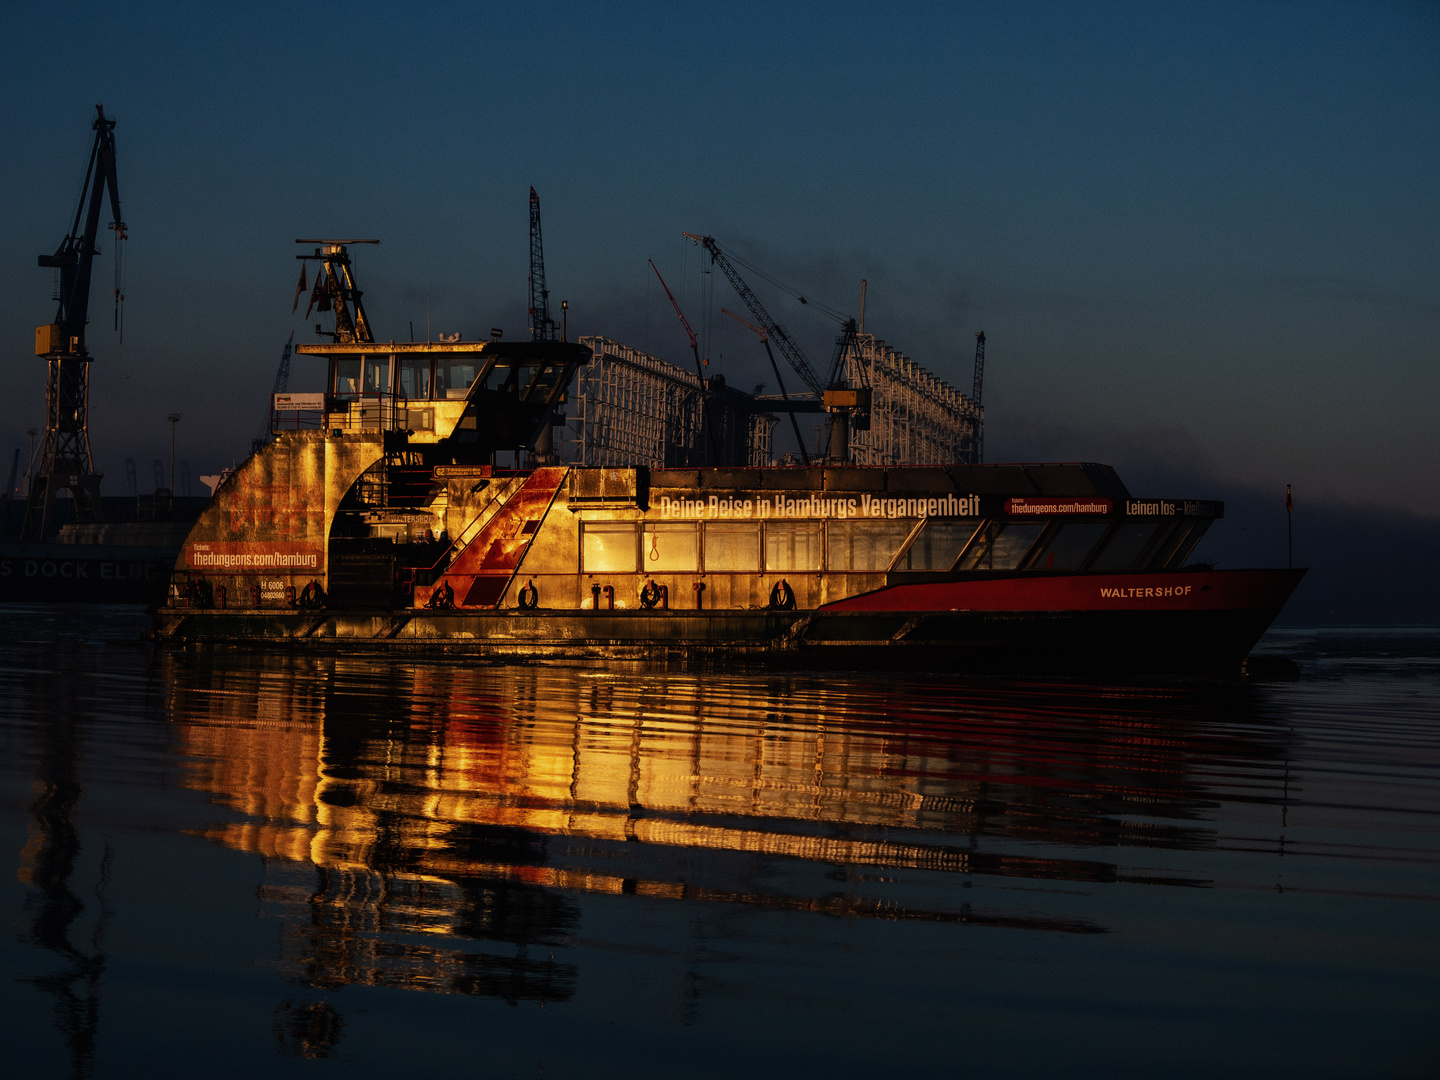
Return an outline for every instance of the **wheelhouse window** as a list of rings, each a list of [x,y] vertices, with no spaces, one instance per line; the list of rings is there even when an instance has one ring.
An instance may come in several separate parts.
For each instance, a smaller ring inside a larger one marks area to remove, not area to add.
[[[637,532],[635,524],[630,522],[587,522],[582,525],[581,539],[582,551],[582,571],[588,573],[608,572],[635,573],[637,568]]]
[[[1090,570],[1116,571],[1127,570],[1145,566],[1163,538],[1173,527],[1173,520],[1158,521],[1143,520],[1123,522],[1115,528],[1091,564]]]
[[[390,357],[369,355],[364,357],[363,366],[364,377],[363,386],[363,392],[368,395],[381,394],[388,394],[390,390]]]
[[[1072,521],[1060,524],[1029,564],[1029,569],[1044,570],[1071,570],[1080,568],[1110,527],[1110,523],[1102,521]]]
[[[980,519],[932,519],[928,520],[897,565],[897,569],[924,571],[949,571],[980,525]]]
[[[1045,522],[992,522],[977,533],[962,557],[958,569],[967,570],[1013,570],[1019,567],[1044,528]]]
[[[831,571],[885,571],[913,529],[914,521],[897,520],[880,522],[864,521],[844,521],[828,523],[826,529],[827,565]]]
[[[431,358],[427,356],[406,355],[400,360],[400,394],[410,400],[428,400],[431,395]]]
[[[461,359],[443,358],[437,359],[436,367],[435,397],[443,399],[464,398],[475,380],[477,372],[475,358],[472,356]]]
[[[818,571],[822,569],[822,557],[823,535],[819,522],[813,523],[766,523],[764,527],[764,572],[789,572]]]
[[[758,523],[707,523],[704,528],[704,564],[707,572],[758,572],[761,566],[760,551],[760,527]]]
[[[697,523],[647,523],[643,527],[641,542],[641,567],[643,572],[693,572],[699,570],[699,532]]]
[[[360,392],[361,372],[361,360],[357,357],[339,357],[334,360],[334,384],[331,392],[339,396],[355,396]]]

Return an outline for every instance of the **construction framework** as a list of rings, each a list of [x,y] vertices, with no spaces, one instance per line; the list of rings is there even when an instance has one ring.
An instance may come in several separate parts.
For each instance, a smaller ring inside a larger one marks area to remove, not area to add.
[[[852,432],[850,451],[856,465],[929,465],[974,462],[983,413],[974,400],[873,335],[858,333],[845,359],[845,381],[850,385],[869,385],[872,391],[869,427]]]
[[[571,398],[574,407],[565,428],[564,460],[577,465],[607,467],[698,467],[705,459],[704,406],[706,391],[696,374],[642,351],[601,336],[590,336],[579,339],[593,353],[590,362],[579,369]],[[745,457],[743,464],[758,466],[771,463],[773,430],[779,418],[771,413],[743,406],[744,396],[711,382],[712,420],[717,426],[717,444],[735,446]]]

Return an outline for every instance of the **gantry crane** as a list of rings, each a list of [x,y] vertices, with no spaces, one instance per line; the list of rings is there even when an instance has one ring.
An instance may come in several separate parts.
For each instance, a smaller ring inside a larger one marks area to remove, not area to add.
[[[74,498],[77,521],[99,521],[102,516],[99,486],[101,477],[94,469],[88,431],[88,380],[90,357],[85,339],[92,270],[101,213],[107,190],[113,218],[108,227],[116,233],[115,327],[118,331],[123,297],[118,250],[126,236],[118,194],[113,120],[105,116],[99,103],[91,126],[95,134],[73,226],[53,255],[40,255],[37,264],[59,271],[58,307],[54,321],[36,328],[36,354],[48,360],[45,432],[37,467],[33,470],[23,530],[25,540],[42,540],[57,528],[55,503],[59,490],[68,488]]]
[[[545,278],[539,197],[533,185],[530,189],[530,303],[529,310],[532,340],[541,341],[555,341],[555,321],[549,316],[548,301],[548,291]]]

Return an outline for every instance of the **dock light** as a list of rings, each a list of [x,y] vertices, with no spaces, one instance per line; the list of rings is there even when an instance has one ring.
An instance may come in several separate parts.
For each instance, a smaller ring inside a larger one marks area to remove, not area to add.
[[[562,341],[568,341],[568,300],[562,300],[561,304],[562,312]]]
[[[492,341],[498,342],[503,337],[503,331],[501,328],[491,327],[490,334]]]

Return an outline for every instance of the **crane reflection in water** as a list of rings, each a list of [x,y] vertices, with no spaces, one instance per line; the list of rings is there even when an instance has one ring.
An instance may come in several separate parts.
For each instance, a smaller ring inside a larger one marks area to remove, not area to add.
[[[1068,934],[1105,934],[1107,926],[1065,908],[1075,889],[1033,887],[1016,909],[967,903],[969,885],[980,875],[1054,883],[1138,883],[1185,888],[1210,884],[1176,869],[1163,852],[1216,846],[1212,814],[1218,800],[1280,802],[1285,734],[1255,714],[1256,699],[1235,683],[1137,686],[961,684],[953,681],[607,672],[581,668],[471,667],[320,657],[226,657],[223,664],[192,654],[169,659],[170,712],[187,765],[186,783],[237,814],[202,831],[208,841],[265,857],[264,910],[283,921],[280,974],[297,986],[326,989],[357,985],[496,996],[514,1004],[560,1002],[574,995],[580,973],[565,951],[579,939],[585,897],[599,894],[836,917],[979,925]]]
[[[19,860],[17,877],[29,891],[25,905],[30,917],[24,940],[54,955],[56,965],[50,972],[25,979],[53,999],[54,1022],[69,1052],[71,1077],[77,1080],[93,1073],[100,1017],[101,979],[106,967],[104,936],[111,913],[106,898],[111,859],[109,839],[103,841],[97,881],[90,891],[80,885],[82,846],[76,819],[83,793],[81,762],[86,733],[84,720],[95,691],[83,673],[67,678],[53,668],[34,671],[26,683],[20,706],[30,718],[36,778],[27,841]]]

